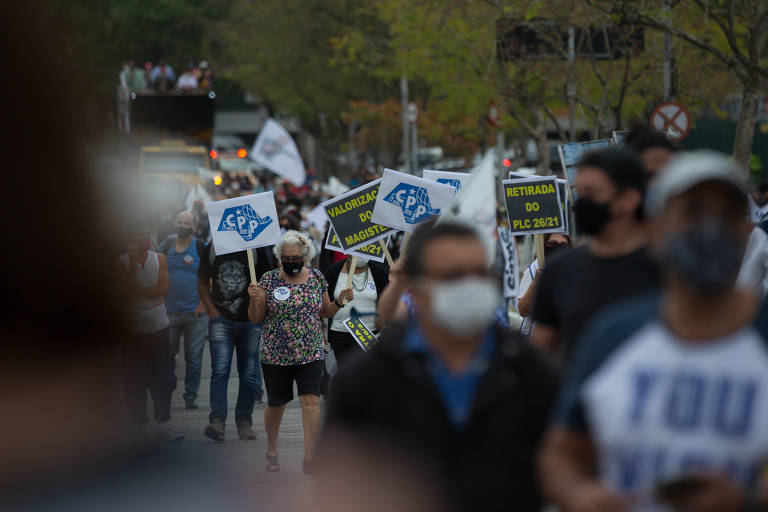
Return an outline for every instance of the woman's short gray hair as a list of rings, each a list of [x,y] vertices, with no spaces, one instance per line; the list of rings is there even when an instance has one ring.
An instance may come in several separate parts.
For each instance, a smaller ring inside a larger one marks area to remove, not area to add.
[[[273,251],[275,256],[280,259],[282,255],[282,248],[287,245],[292,245],[301,247],[305,263],[307,263],[314,259],[316,251],[313,243],[307,236],[300,232],[294,230],[290,230],[283,234],[280,242],[274,246]]]

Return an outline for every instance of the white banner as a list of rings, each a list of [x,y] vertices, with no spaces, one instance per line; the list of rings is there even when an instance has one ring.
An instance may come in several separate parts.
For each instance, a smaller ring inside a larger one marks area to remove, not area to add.
[[[456,190],[450,186],[385,168],[371,219],[374,223],[412,233],[418,224],[438,215],[451,204]]]
[[[278,222],[273,193],[267,192],[207,203],[207,208],[214,247],[217,255],[221,255],[239,251],[277,244],[281,239],[281,234]]]
[[[503,295],[506,299],[517,297],[519,286],[519,266],[515,237],[503,226],[497,227],[498,241],[501,245],[503,253],[504,259],[503,288]]]
[[[458,192],[466,182],[470,179],[471,173],[463,172],[435,171],[437,170],[423,170],[423,178],[432,181],[452,186]]]
[[[270,118],[265,123],[249,155],[254,161],[297,186],[302,186],[306,179],[306,170],[295,143],[287,131],[276,121]]]
[[[450,220],[456,220],[464,222],[478,230],[485,246],[489,265],[495,260],[496,243],[494,231],[497,225],[496,218],[497,205],[496,200],[494,152],[490,150],[478,166],[470,174],[448,209],[441,214],[439,222]]]

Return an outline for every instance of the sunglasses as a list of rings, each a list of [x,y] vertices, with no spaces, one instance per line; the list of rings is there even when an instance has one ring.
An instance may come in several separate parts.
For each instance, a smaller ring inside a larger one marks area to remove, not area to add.
[[[302,263],[304,260],[302,256],[294,256],[292,257],[281,257],[281,262],[284,263]]]

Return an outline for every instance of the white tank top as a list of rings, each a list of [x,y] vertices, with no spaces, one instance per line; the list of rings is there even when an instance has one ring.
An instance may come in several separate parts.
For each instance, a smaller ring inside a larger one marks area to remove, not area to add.
[[[140,334],[154,333],[168,327],[169,323],[164,303],[164,297],[134,297],[128,306],[128,310],[130,325],[133,332]],[[150,287],[158,285],[159,265],[159,260],[157,252],[149,251],[145,265],[137,265],[136,277],[138,285],[142,287]],[[120,256],[127,271],[130,257],[126,253]]]

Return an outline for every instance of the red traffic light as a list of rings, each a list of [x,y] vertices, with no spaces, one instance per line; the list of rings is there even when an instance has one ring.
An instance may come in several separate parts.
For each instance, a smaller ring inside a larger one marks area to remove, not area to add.
[[[240,158],[244,158],[247,156],[247,152],[244,148],[240,148],[237,152],[237,156]]]
[[[212,149],[211,151],[210,149],[209,155],[211,159],[216,159],[218,155],[217,151]]]
[[[504,167],[511,167],[512,163],[510,159],[505,158],[502,163],[503,163]]]

